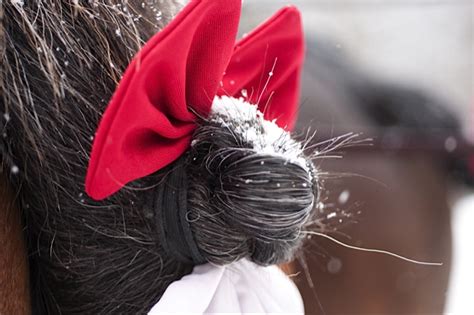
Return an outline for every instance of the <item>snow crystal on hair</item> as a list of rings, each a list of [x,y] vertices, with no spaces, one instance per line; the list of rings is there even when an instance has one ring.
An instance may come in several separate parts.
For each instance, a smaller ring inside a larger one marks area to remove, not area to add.
[[[243,98],[235,98],[224,96],[217,96],[214,100],[209,119],[220,124],[226,128],[232,128],[233,133],[243,140],[243,142],[250,144],[257,153],[281,157],[287,160],[288,162],[297,164],[308,172],[310,168],[307,161],[304,157],[302,144],[292,139],[290,133],[281,128],[276,124],[276,120],[270,121],[265,119],[263,114],[258,108],[258,106],[245,101]]]

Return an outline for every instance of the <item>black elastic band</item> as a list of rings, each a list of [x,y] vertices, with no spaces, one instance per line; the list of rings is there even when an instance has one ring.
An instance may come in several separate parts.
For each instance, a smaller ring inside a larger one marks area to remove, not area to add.
[[[173,168],[166,176],[163,182],[158,185],[154,193],[154,200],[153,207],[157,225],[159,229],[160,240],[165,250],[172,255],[178,260],[184,263],[196,265],[202,264],[206,262],[200,253],[195,242],[187,217],[188,208],[187,207],[187,178],[185,168],[182,159],[173,164]]]

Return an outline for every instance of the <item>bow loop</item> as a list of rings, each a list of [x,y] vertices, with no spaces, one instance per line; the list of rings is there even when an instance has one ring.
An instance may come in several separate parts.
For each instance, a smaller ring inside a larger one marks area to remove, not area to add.
[[[167,27],[150,39],[129,65],[112,99],[107,108],[96,135],[86,181],[86,191],[93,199],[104,199],[131,181],[150,174],[176,160],[189,146],[191,135],[195,127],[195,118],[190,108],[198,113],[208,114],[224,71],[230,59],[234,47],[240,14],[241,0],[216,1],[212,0],[194,0],[189,3]]]
[[[224,76],[223,85],[218,92],[219,95],[228,95],[236,97],[244,97],[248,102],[259,105],[259,109],[264,113],[267,120],[275,120],[278,125],[284,129],[291,130],[295,123],[298,105],[301,67],[304,55],[304,41],[300,13],[295,7],[289,6],[282,9],[267,21],[237,43],[231,60]]]

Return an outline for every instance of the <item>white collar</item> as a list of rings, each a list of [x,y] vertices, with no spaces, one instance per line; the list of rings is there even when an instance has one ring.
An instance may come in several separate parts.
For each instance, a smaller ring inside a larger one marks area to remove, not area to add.
[[[160,300],[151,310],[148,314],[153,315],[170,313],[191,314],[205,314],[228,313],[240,314],[255,313],[284,313],[303,314],[303,304],[300,294],[293,282],[276,266],[266,267],[259,266],[246,260],[242,260],[225,266],[216,266],[207,264],[194,267],[193,272],[174,282],[168,287]]]

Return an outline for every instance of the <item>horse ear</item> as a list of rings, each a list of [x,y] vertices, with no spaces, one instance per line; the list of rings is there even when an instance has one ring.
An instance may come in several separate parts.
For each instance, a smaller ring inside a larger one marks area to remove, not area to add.
[[[304,57],[304,40],[300,12],[295,8],[290,6],[282,9],[258,28],[236,44],[234,53],[225,74],[221,87],[218,92],[219,95],[227,95],[235,97],[244,97],[250,103],[257,104],[267,120],[275,120],[280,127],[291,130],[295,123],[298,107],[301,69]]]
[[[102,199],[117,191],[127,183],[155,172],[177,159],[189,146],[196,119],[192,111],[205,115],[209,112],[224,72],[233,51],[240,16],[241,0],[192,0],[166,28],[150,39],[129,65],[103,116],[96,134],[86,179],[86,191],[93,199]]]

